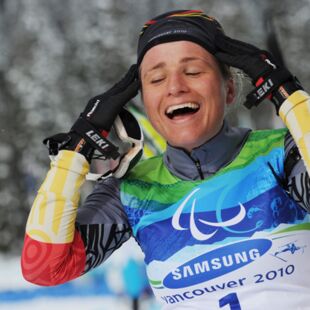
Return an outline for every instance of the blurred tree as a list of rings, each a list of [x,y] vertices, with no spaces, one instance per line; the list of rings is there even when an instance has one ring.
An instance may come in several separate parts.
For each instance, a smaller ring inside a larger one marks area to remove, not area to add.
[[[1,234],[0,243],[0,251],[12,250],[18,248],[20,244],[22,234],[17,232],[24,226],[26,216],[28,212],[27,201],[28,196],[27,191],[30,179],[26,176],[22,160],[22,155],[28,148],[28,140],[27,129],[24,122],[26,115],[22,100],[17,91],[13,82],[9,78],[8,73],[13,67],[18,66],[17,51],[27,51],[29,41],[23,38],[17,39],[14,29],[14,25],[20,16],[21,9],[21,5],[12,6],[8,7],[8,1],[1,1],[1,40],[3,43],[1,48],[0,73],[0,83],[1,87],[0,98],[0,121],[1,125],[0,134],[0,199],[1,203],[0,210],[0,230]],[[11,33],[11,37],[7,37],[8,29]]]

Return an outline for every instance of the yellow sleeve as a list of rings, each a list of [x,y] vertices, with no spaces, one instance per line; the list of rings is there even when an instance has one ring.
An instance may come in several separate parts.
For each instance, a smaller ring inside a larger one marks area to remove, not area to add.
[[[71,243],[74,237],[75,227],[75,222],[80,195],[80,189],[89,170],[89,164],[83,155],[72,151],[62,150],[51,163],[51,167],[43,183],[40,188],[32,206],[28,219],[26,227],[26,232],[32,239],[48,243]]]
[[[289,130],[298,148],[306,167],[308,173],[310,176],[310,96],[304,91],[298,90],[286,99],[280,107],[279,114],[282,120]]]

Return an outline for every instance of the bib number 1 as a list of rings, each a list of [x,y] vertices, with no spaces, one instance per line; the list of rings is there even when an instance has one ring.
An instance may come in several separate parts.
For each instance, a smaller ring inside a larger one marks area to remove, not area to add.
[[[236,293],[230,293],[219,300],[219,307],[221,308],[227,305],[231,306],[230,307],[230,310],[241,310],[241,307]]]

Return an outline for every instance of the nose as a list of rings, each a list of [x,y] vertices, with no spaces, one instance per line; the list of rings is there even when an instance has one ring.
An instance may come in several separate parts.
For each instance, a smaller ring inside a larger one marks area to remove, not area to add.
[[[170,76],[168,79],[167,92],[168,96],[178,96],[184,93],[188,92],[189,89],[187,84],[186,82],[180,73],[175,73],[171,75]]]

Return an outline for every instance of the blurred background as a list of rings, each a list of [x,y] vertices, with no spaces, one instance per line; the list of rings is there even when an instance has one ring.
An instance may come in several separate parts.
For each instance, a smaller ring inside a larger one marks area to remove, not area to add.
[[[68,130],[91,97],[102,92],[114,84],[135,60],[138,34],[145,21],[168,10],[183,9],[201,9],[220,21],[228,35],[274,52],[299,79],[306,90],[310,89],[310,0],[262,0],[258,1],[244,0],[181,0],[175,1],[129,0],[0,0],[0,218],[0,309],[49,309],[56,307],[60,310],[76,306],[80,309],[109,309],[115,305],[120,310],[138,308],[134,301],[140,296],[140,309],[158,309],[145,280],[143,256],[134,241],[127,244],[108,260],[106,264],[83,278],[57,288],[40,288],[25,282],[20,275],[19,261],[27,216],[38,187],[44,178],[49,166],[48,152],[41,141],[49,135]],[[240,107],[227,116],[233,124],[255,129],[283,127],[270,103],[265,102],[250,111]],[[142,105],[138,96],[131,105],[140,111],[139,116],[144,125],[147,144],[146,157],[163,149],[163,142],[156,137],[143,118]],[[82,197],[86,196],[94,184],[88,183],[84,186]],[[249,86],[245,82],[243,92],[247,93]]]

